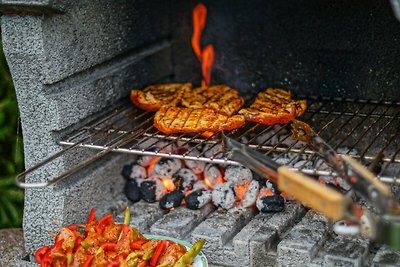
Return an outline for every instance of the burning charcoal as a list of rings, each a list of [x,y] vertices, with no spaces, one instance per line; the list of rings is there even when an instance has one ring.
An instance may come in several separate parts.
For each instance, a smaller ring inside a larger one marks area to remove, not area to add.
[[[212,188],[216,185],[223,182],[223,178],[220,169],[215,165],[209,164],[207,165],[206,166],[204,172],[204,177],[206,185]]]
[[[125,165],[122,172],[123,172],[124,177],[128,179],[143,179],[147,177],[147,173],[145,168],[139,165],[135,164],[131,164],[129,165]],[[128,176],[125,176],[126,175]]]
[[[188,190],[192,189],[193,185],[197,180],[197,176],[196,175],[191,169],[183,168],[176,173],[172,176],[173,181],[175,185],[176,185],[181,188],[180,189],[184,190]],[[180,186],[177,185],[179,184]]]
[[[283,210],[284,208],[284,199],[282,196],[278,195],[274,195],[270,196],[264,196],[257,199],[256,204],[257,207],[260,212],[266,213],[275,212],[279,212]]]
[[[253,173],[253,180],[257,181],[262,184],[264,184],[267,180],[268,179],[264,176],[261,176],[256,173]]]
[[[293,165],[294,168],[306,168],[311,169],[313,166],[315,164],[311,161],[305,160],[301,160],[299,161],[298,161],[294,164]]]
[[[203,149],[204,155],[206,157],[210,158],[219,157],[217,156],[221,155],[222,150],[222,146],[219,144],[206,144]]]
[[[338,147],[340,148],[336,148],[338,149],[336,150],[338,154],[346,154],[355,156],[360,154],[358,153],[357,149],[348,147]]]
[[[226,167],[225,173],[225,177],[227,180],[235,185],[243,185],[250,182],[253,178],[253,177],[252,173],[250,169],[244,166],[231,166],[233,165]]]
[[[257,197],[259,192],[259,182],[254,180],[252,181],[251,181],[244,196],[241,201],[241,205],[246,208],[249,207],[253,206],[256,202]]]
[[[203,189],[207,188],[206,184],[203,182],[205,181],[199,180],[197,181],[193,184],[193,187],[191,191],[194,191],[199,189]]]
[[[306,145],[304,143],[296,140],[290,136],[284,135],[280,135],[278,139],[280,144],[286,147],[297,148],[302,148]]]
[[[275,194],[279,194],[281,193],[276,185],[272,183],[271,183],[268,179],[265,183],[266,188],[270,191]]]
[[[153,159],[155,158],[155,156],[141,155],[143,156],[139,156],[136,163],[141,166],[146,167],[148,167]],[[147,149],[145,150],[153,152],[159,149],[152,147],[154,148]]]
[[[233,184],[229,182],[228,182],[217,185],[212,192],[212,197],[213,203],[217,206],[225,209],[229,209],[233,207],[235,203],[236,199],[236,193],[235,193]]]
[[[275,145],[277,144],[279,140],[278,139],[278,135],[274,133],[276,132],[270,131],[267,132],[261,135],[256,138],[256,143],[259,145]]]
[[[210,202],[212,198],[212,194],[211,190],[210,190],[201,189],[194,191],[187,195],[185,199],[187,209],[196,210],[201,208],[205,205]]]
[[[176,190],[166,194],[160,199],[159,203],[159,207],[162,209],[166,210],[180,206],[185,196],[182,190]]]
[[[151,203],[155,202],[161,199],[165,192],[164,186],[163,185],[159,179],[148,179],[140,183],[140,188],[141,198],[145,201]]]
[[[180,160],[171,158],[161,158],[154,166],[153,170],[152,171],[152,175],[161,179],[166,178],[171,178],[182,166],[182,164]]]
[[[196,160],[185,160],[185,165],[192,170],[195,174],[199,174],[203,172],[205,167],[205,162],[200,161]],[[198,156],[200,153],[196,150],[194,150],[188,155],[193,156]]]
[[[273,158],[278,164],[283,165],[292,166],[296,164],[297,162],[307,160],[308,158],[308,156],[304,154],[292,153],[288,152],[290,153],[275,153],[273,156]]]
[[[134,203],[135,203],[141,200],[140,188],[136,180],[132,179],[128,179],[126,182],[125,187],[125,194],[128,199]]]

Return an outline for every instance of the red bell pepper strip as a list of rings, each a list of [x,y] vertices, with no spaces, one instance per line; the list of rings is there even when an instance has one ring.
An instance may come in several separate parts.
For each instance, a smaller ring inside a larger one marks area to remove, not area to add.
[[[118,260],[114,260],[116,261],[109,262],[106,267],[119,267],[120,266],[120,262]]]
[[[111,213],[106,215],[97,221],[99,222],[95,228],[98,233],[102,233],[104,229],[106,226],[114,223],[113,217]]]
[[[89,267],[94,257],[94,255],[89,255],[86,259],[82,266],[83,267]]]
[[[130,248],[133,250],[139,250],[141,249],[143,244],[149,241],[146,239],[137,239],[139,240],[132,241],[130,244]]]
[[[155,250],[153,255],[150,261],[150,265],[152,266],[156,266],[159,259],[162,253],[163,253],[166,248],[167,244],[167,240],[162,240],[158,245]]]
[[[95,210],[93,207],[91,210],[88,218],[86,224],[90,224],[92,222],[96,220],[95,214]]]
[[[42,247],[35,252],[35,258],[36,262],[40,264],[41,263],[43,258],[45,255],[50,249],[48,246],[44,246]]]
[[[81,244],[83,240],[84,239],[80,236],[78,236],[75,240],[74,246],[73,248],[73,252],[75,253],[81,245]]]
[[[101,245],[101,246],[105,252],[114,250],[117,245],[116,243],[105,243]]]
[[[52,258],[48,252],[42,259],[41,266],[42,267],[50,267],[52,264],[53,259]]]

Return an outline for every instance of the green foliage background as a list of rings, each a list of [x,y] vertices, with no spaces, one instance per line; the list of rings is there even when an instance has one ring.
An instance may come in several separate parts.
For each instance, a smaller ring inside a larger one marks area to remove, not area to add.
[[[19,116],[17,102],[12,81],[2,49],[0,39],[0,228],[20,227],[22,223],[23,207],[24,196],[23,191],[15,186],[14,181],[15,175],[23,170],[22,138],[19,130],[17,131]],[[20,134],[17,139],[17,132]]]

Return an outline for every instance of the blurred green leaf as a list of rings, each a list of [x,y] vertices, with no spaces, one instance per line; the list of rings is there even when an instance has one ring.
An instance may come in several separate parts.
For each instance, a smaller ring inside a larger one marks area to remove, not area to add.
[[[23,191],[15,186],[14,179],[15,175],[23,171],[23,163],[22,136],[17,136],[17,127],[19,118],[19,114],[15,92],[5,58],[2,52],[2,48],[0,44],[0,228],[15,227],[20,227],[22,223],[24,196]]]

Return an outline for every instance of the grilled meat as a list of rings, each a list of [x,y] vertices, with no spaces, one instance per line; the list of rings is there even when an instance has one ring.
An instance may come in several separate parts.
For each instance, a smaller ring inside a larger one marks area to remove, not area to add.
[[[290,92],[280,89],[267,88],[266,92],[260,92],[252,105],[248,108],[241,109],[238,114],[244,115],[246,120],[268,125],[271,125],[279,123],[286,123],[290,122],[293,118],[297,117],[303,114],[307,108],[307,104],[305,100],[295,100],[291,99]]]
[[[215,85],[217,86],[203,87],[196,88],[192,91],[187,91],[184,96],[182,100],[182,105],[186,107],[193,108],[210,108],[221,114],[225,115],[230,116],[234,114],[242,107],[244,103],[244,99],[239,95],[237,91],[225,85]]]
[[[191,91],[192,86],[189,82],[185,84],[164,84],[148,86],[142,90],[133,89],[131,92],[130,98],[133,103],[140,108],[149,111],[156,111],[160,109],[162,105],[172,106],[176,106],[181,100],[183,96],[187,93]]]
[[[217,113],[214,109],[204,108],[195,109],[191,108],[184,108],[168,106],[163,106],[160,110],[156,112],[154,119],[154,125],[157,129],[166,134],[194,132],[203,132],[207,131],[218,132],[224,130],[231,130],[239,128],[246,122],[242,115],[227,116]]]

